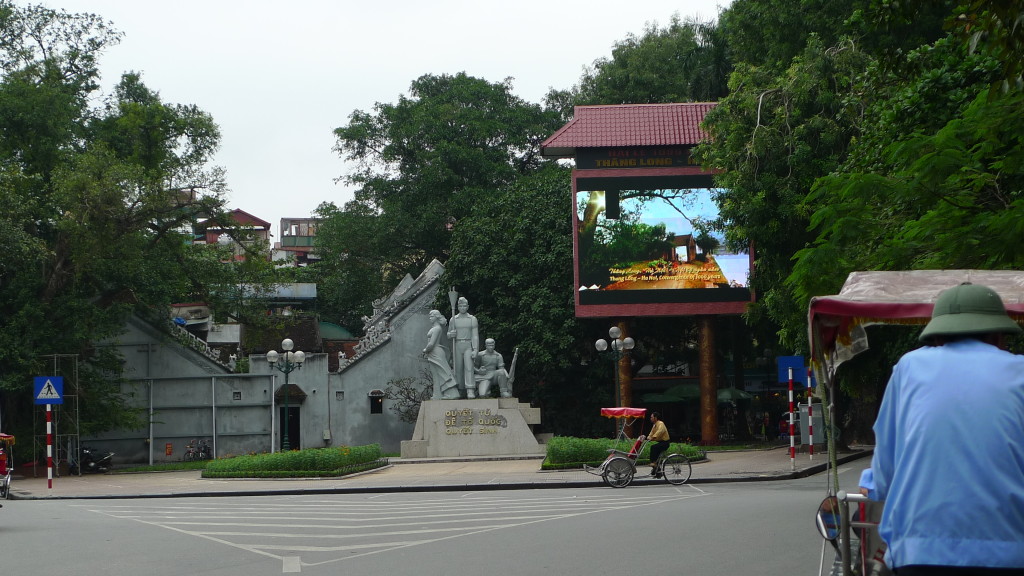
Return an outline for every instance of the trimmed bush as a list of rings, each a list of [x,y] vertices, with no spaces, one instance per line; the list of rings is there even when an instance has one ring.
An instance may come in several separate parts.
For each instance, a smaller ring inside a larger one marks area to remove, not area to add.
[[[557,469],[580,468],[584,465],[597,466],[607,458],[609,449],[614,449],[627,452],[632,448],[634,440],[596,439],[565,437],[556,436],[547,443],[546,457],[541,468],[551,470]],[[704,460],[707,454],[702,450],[689,444],[681,443],[671,443],[666,454],[675,453],[685,454],[691,461]],[[637,462],[641,464],[649,463],[649,444],[639,455]]]
[[[388,460],[382,458],[379,444],[373,444],[364,446],[343,446],[251,455],[215,460],[208,463],[202,474],[205,478],[276,478],[299,477],[322,477],[339,476],[376,468],[386,465]]]

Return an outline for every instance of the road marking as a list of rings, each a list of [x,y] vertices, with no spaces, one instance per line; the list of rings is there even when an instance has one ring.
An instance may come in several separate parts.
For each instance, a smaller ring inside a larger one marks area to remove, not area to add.
[[[173,503],[138,500],[120,504],[84,504],[80,506],[96,513],[158,527],[201,538],[278,560],[284,573],[296,573],[307,567],[335,564],[346,560],[500,530],[594,514],[599,514],[646,506],[658,506],[710,495],[696,486],[682,485],[669,490],[604,490],[584,495],[550,496],[520,499],[501,494],[473,492],[413,500],[401,494],[333,498],[316,495],[254,504],[252,500],[178,500]]]

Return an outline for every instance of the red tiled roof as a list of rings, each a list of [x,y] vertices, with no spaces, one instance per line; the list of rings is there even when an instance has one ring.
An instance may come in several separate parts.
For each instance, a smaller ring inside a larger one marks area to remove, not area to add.
[[[237,225],[250,226],[262,229],[269,230],[271,225],[270,223],[240,209],[233,209],[228,215]],[[194,226],[198,230],[220,230],[224,229],[220,222],[217,222],[212,219],[209,219],[198,223]]]
[[[241,224],[250,224],[269,229],[271,225],[270,223],[240,209],[233,209],[231,214],[235,221]]]
[[[705,139],[706,135],[700,125],[708,111],[718,103],[712,102],[694,103],[642,104],[575,106],[573,119],[541,144],[542,155],[551,158],[574,157],[577,148],[637,147],[696,145]]]

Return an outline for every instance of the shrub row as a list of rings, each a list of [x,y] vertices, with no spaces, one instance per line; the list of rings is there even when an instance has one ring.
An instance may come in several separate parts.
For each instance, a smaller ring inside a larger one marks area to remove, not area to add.
[[[546,458],[542,464],[542,469],[556,469],[579,468],[584,465],[597,466],[607,458],[609,448],[628,452],[634,444],[632,440],[626,441],[611,439],[594,439],[557,436],[548,441],[547,446]],[[667,453],[678,453],[686,455],[691,461],[702,460],[706,458],[706,452],[692,445],[684,443],[671,443]],[[649,445],[646,445],[636,461],[641,464],[649,463]]]
[[[241,456],[210,461],[203,471],[202,476],[208,478],[265,478],[338,476],[376,468],[386,465],[388,461],[382,457],[380,446],[376,444],[362,446],[347,446],[311,449]]]

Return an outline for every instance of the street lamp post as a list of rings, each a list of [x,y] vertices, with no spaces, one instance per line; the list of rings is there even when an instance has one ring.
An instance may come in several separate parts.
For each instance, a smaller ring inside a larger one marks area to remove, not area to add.
[[[614,372],[615,376],[615,395],[616,407],[621,405],[620,362],[635,346],[635,341],[630,337],[621,338],[622,332],[618,326],[612,326],[608,331],[611,342],[601,339],[595,341],[595,347],[599,353],[603,353],[607,352],[614,363],[615,368]]]
[[[282,450],[286,451],[290,450],[289,436],[288,432],[289,428],[289,374],[294,371],[300,369],[305,359],[305,354],[301,351],[292,352],[294,345],[293,340],[285,338],[281,343],[283,355],[274,350],[267,351],[266,357],[271,367],[276,369],[285,374],[284,395],[284,411],[282,442]]]

